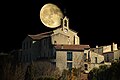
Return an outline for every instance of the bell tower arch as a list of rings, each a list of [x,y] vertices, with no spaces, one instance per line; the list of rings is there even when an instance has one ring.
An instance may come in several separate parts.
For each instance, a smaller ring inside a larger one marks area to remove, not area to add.
[[[69,28],[69,19],[65,16],[62,21],[62,26],[63,30],[68,30]]]

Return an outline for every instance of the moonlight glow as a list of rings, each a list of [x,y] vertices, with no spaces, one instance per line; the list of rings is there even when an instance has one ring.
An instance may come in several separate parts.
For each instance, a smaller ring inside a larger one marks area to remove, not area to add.
[[[42,23],[46,26],[51,28],[55,28],[61,25],[61,19],[63,16],[62,12],[61,11],[56,5],[49,3],[47,4],[46,4],[41,8],[40,13],[40,18]]]

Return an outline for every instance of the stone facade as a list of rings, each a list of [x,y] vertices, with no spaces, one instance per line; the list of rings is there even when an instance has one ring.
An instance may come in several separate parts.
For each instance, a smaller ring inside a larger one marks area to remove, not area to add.
[[[23,62],[29,62],[35,60],[43,59],[46,58],[50,58],[54,56],[53,52],[52,51],[53,47],[51,43],[51,39],[50,35],[47,35],[52,33],[50,32],[46,32],[48,33],[33,35],[28,35],[24,40],[22,43],[22,52],[20,58],[21,58],[20,61]]]
[[[91,48],[92,51],[97,53],[102,54],[104,53],[113,51],[118,50],[117,45],[118,44],[112,43],[111,45],[101,46],[98,47],[97,45],[96,48]]]
[[[87,54],[89,54],[89,58],[90,60],[89,61],[85,61],[84,64],[85,72],[87,73],[91,72],[89,71],[96,67],[100,67],[98,66],[105,64],[103,63],[104,61],[104,56],[96,53],[92,51],[91,51]]]
[[[75,44],[75,45],[79,45],[80,43],[79,37],[77,36],[77,32],[70,29],[69,29],[69,25],[68,24],[69,24],[69,19],[66,17],[63,19],[63,25],[60,28],[58,28],[59,29],[53,30],[54,33],[52,34],[52,44],[70,44],[71,45]],[[66,20],[66,23],[65,23]],[[66,24],[67,24],[67,25]]]
[[[105,58],[105,61],[108,62],[114,62],[120,60],[120,50],[115,50],[117,51],[113,51],[104,53],[103,54]]]
[[[120,60],[120,50],[116,50],[115,52],[114,50],[114,61],[119,60]]]
[[[84,60],[84,50],[89,50],[90,46],[89,48],[89,45],[55,45],[56,58],[55,59],[56,63],[56,67],[58,67],[62,72],[64,69],[68,69],[66,70],[74,68],[79,68],[83,66]]]
[[[100,63],[104,61],[104,56],[91,51],[90,52],[91,63]]]

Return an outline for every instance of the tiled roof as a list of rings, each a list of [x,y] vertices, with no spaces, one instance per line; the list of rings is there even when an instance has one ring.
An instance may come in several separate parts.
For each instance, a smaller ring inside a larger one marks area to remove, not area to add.
[[[70,37],[66,35],[61,33],[55,33],[57,34],[53,34],[52,36],[56,35],[60,34],[58,35],[63,35],[67,37]]]
[[[34,35],[27,35],[30,37],[34,40],[39,40],[46,37],[50,36],[50,34],[54,33],[51,31],[49,32],[47,32]]]
[[[54,47],[59,50],[83,50],[87,48],[91,48],[90,47],[89,45],[55,45]]]

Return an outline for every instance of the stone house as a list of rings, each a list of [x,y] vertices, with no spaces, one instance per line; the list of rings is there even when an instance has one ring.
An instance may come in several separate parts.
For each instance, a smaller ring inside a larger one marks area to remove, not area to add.
[[[107,62],[112,62],[120,59],[120,50],[118,50],[117,44],[113,43],[111,44],[113,45],[100,46],[98,47],[97,45],[96,48],[91,48],[91,52],[92,51],[96,53],[100,54],[104,56],[104,61]]]
[[[105,58],[105,61],[108,62],[114,62],[120,60],[120,50],[114,50],[116,51],[112,51],[104,53],[103,54]]]
[[[49,58],[53,56],[52,49],[53,48],[51,42],[51,38],[50,34],[52,34],[52,32],[47,32],[43,33],[34,35],[28,35],[24,40],[22,43],[22,50],[21,57],[22,57],[20,61],[25,62],[30,62],[35,60]]]
[[[103,54],[104,53],[113,51],[118,50],[117,46],[118,45],[113,42],[111,45],[99,46],[94,47],[96,48],[91,48],[91,51],[95,52],[99,54]]]
[[[89,60],[84,62],[84,69],[85,73],[89,73],[92,69],[96,67],[97,68],[99,68],[99,66],[107,64],[105,65],[111,65],[111,63],[105,63],[104,60],[104,56],[99,54],[92,51],[89,51],[88,53],[89,57],[88,55],[89,59],[88,57]]]
[[[56,48],[54,48],[56,53],[55,63],[56,61],[56,67],[58,67],[62,72],[64,69],[68,69],[66,70],[70,69],[71,71],[72,68],[76,68],[83,67],[84,62],[85,58],[84,56],[84,52],[89,50],[90,48],[90,46],[88,45],[57,45],[53,46]]]

